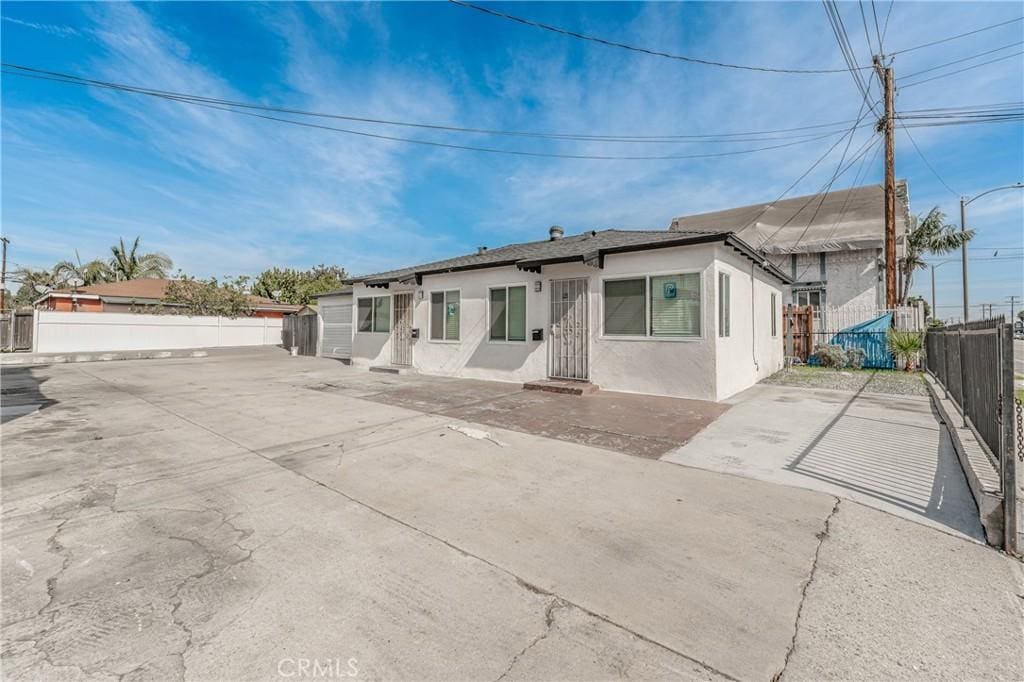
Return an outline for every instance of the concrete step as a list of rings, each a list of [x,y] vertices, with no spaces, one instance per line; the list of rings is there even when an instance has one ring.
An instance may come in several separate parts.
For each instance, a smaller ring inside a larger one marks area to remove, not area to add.
[[[534,390],[573,395],[587,395],[595,393],[599,390],[598,386],[589,382],[584,381],[562,380],[547,379],[524,383],[523,388],[526,390]]]
[[[408,374],[412,372],[412,368],[407,366],[401,366],[387,365],[385,366],[373,366],[369,367],[369,372],[375,372],[393,374]]]

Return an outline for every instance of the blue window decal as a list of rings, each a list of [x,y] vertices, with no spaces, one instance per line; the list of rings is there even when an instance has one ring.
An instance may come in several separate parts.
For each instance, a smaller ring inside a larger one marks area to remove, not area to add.
[[[677,296],[677,286],[676,282],[665,282],[663,286],[663,294],[665,299],[675,299]]]

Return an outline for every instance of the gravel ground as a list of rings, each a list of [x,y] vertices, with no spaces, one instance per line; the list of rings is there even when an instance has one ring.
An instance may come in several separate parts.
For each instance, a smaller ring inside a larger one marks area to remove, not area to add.
[[[855,392],[863,389],[865,392],[895,395],[907,395],[924,396],[928,395],[921,372],[907,372],[889,370],[836,370],[820,367],[798,366],[778,372],[763,381],[768,384],[813,388],[820,388]]]

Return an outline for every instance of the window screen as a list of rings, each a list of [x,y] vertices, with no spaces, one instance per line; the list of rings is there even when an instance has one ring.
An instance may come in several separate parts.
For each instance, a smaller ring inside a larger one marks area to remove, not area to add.
[[[389,332],[390,328],[390,297],[386,296],[373,298],[373,332]]]
[[[363,332],[368,332],[372,331],[372,309],[373,299],[369,298],[360,298],[357,302],[357,315],[358,331]]]
[[[699,336],[701,332],[700,327],[700,273],[695,273],[651,277],[651,336]]]
[[[720,337],[730,337],[730,308],[731,304],[730,283],[730,276],[725,273],[719,273],[719,334]]]
[[[604,335],[646,335],[645,309],[646,287],[646,279],[631,279],[629,280],[613,280],[604,282]]]
[[[434,292],[431,294],[430,323],[430,338],[433,340],[443,340],[444,336],[444,316],[445,312],[443,292]]]

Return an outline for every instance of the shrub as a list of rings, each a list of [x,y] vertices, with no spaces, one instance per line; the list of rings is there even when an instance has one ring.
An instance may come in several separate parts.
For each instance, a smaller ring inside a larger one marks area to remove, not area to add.
[[[900,331],[889,329],[887,336],[887,345],[889,350],[896,358],[898,362],[903,364],[905,371],[912,371],[914,363],[923,349],[923,339],[921,333],[908,331]]]
[[[860,369],[863,367],[866,355],[865,350],[860,347],[850,347],[846,349],[846,367],[853,369]]]
[[[846,367],[847,359],[847,353],[843,347],[835,344],[824,344],[816,347],[813,354],[816,359],[822,366],[832,368],[837,370]]]

